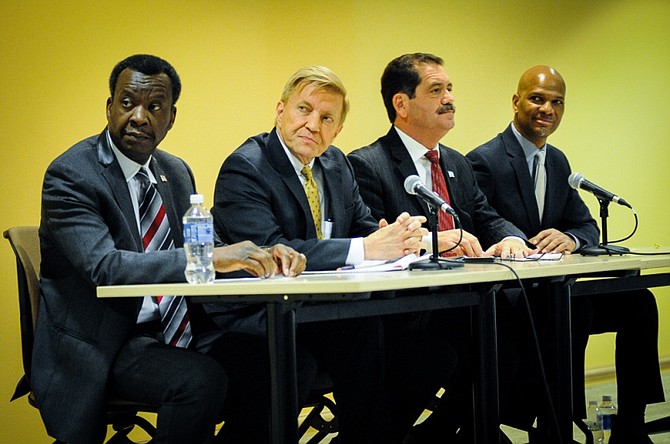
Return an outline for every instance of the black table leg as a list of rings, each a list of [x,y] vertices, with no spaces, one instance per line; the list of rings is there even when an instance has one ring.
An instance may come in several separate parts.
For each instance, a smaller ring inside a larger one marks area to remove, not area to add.
[[[497,340],[496,300],[497,290],[482,292],[478,311],[478,326],[480,361],[479,381],[475,388],[476,397],[475,420],[475,443],[499,443],[499,416]]]
[[[298,413],[297,398],[296,356],[295,340],[296,330],[295,312],[291,304],[280,302],[267,303],[267,317],[268,337],[271,371],[271,431],[273,444],[292,444],[298,442],[297,433],[297,417]]]

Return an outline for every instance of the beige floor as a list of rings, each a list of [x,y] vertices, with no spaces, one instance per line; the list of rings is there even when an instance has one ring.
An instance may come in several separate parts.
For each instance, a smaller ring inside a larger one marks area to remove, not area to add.
[[[665,391],[666,402],[648,406],[647,411],[647,419],[651,420],[662,417],[670,416],[670,370],[663,371],[663,380]],[[603,394],[610,394],[616,396],[616,390],[614,381],[608,381],[587,385],[587,399],[600,399]],[[528,443],[527,433],[518,430],[503,426],[504,431],[514,444]],[[652,441],[656,444],[670,444],[670,433],[651,435]],[[575,426],[574,437],[577,441],[584,442],[583,434]],[[299,441],[302,444],[307,443],[314,433],[309,433]],[[322,443],[329,443],[333,435],[323,439]],[[616,405],[616,397],[614,400]]]

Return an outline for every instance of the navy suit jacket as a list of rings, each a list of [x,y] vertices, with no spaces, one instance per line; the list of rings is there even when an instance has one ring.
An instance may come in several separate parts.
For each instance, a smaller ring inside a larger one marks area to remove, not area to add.
[[[580,243],[580,247],[597,245],[599,238],[599,230],[595,221],[577,191],[571,188],[567,182],[571,170],[566,156],[554,146],[547,144],[546,161],[547,183],[544,214],[540,223],[534,192],[534,185],[528,169],[525,155],[510,125],[504,132],[467,154],[467,158],[473,166],[479,185],[491,204],[502,216],[511,221],[530,238],[546,228],[553,228],[576,237]]]
[[[31,384],[39,409],[49,434],[67,442],[102,442],[106,429],[105,401],[108,394],[108,376],[115,356],[136,321],[143,298],[97,299],[96,286],[185,281],[184,272],[186,261],[183,249],[144,253],[126,180],[107,140],[105,129],[102,134],[81,141],[54,160],[47,169],[43,184],[41,221],[39,231],[41,247],[41,294],[35,334]],[[176,247],[183,245],[181,217],[189,207],[189,195],[196,191],[192,172],[184,161],[157,149],[149,166],[158,180],[157,187],[163,199]]]
[[[308,270],[334,269],[345,264],[351,238],[366,236],[378,229],[378,225],[361,199],[351,166],[338,148],[331,146],[315,160],[322,170],[328,204],[327,214],[322,216],[333,222],[331,239],[318,240],[311,212],[303,186],[285,152],[275,130],[249,138],[223,162],[216,184],[213,213],[217,234],[227,243],[250,240],[259,245],[285,244],[306,255]]]
[[[404,181],[407,176],[417,174],[416,168],[406,148],[393,126],[388,133],[370,145],[356,150],[349,154],[348,158],[354,169],[360,188],[361,195],[376,219],[394,220],[401,212],[406,211],[413,215],[429,215],[428,206],[417,196],[408,194],[404,189]],[[447,182],[451,204],[457,213],[463,229],[476,236],[485,249],[507,236],[517,236],[525,239],[523,233],[512,224],[499,216],[489,204],[477,185],[473,171],[463,155],[448,147],[440,145],[440,162]]]

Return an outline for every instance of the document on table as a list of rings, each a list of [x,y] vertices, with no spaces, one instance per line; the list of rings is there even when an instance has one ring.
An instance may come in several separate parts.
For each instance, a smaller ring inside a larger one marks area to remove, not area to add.
[[[407,269],[411,263],[429,258],[431,254],[425,254],[421,256],[417,256],[416,254],[410,254],[399,258],[387,261],[383,260],[368,260],[358,265],[341,267],[335,270],[315,271],[306,271],[302,274],[317,274],[340,273],[353,273],[374,272],[397,271],[401,271]]]
[[[506,261],[516,261],[520,262],[533,261],[557,261],[562,259],[563,255],[562,253],[537,253],[524,257],[509,257],[501,260]]]

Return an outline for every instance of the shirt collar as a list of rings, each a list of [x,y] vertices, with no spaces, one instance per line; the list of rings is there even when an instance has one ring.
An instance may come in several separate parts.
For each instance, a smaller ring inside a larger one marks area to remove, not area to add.
[[[106,133],[107,140],[121,168],[127,182],[133,178],[142,167],[145,167],[151,182],[155,184],[157,182],[150,169],[149,166],[152,156],[150,156],[147,162],[143,165],[140,164],[132,160],[123,154],[115,145],[111,138],[108,130]]]
[[[520,144],[524,153],[526,160],[530,162],[538,152],[538,149],[534,144],[523,136],[515,127],[514,123],[509,123],[516,138]],[[544,150],[546,148],[546,144],[539,148],[540,150]]]
[[[397,126],[393,126],[401,140],[404,144],[410,155],[410,156],[415,163],[419,160],[424,157],[428,149],[423,145],[406,134],[401,130]],[[437,149],[438,157],[439,159],[440,152],[438,148],[440,144],[436,144],[436,145],[433,149]]]

